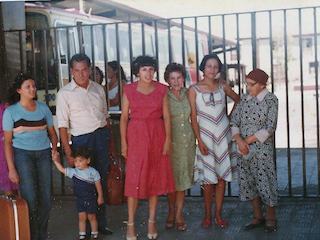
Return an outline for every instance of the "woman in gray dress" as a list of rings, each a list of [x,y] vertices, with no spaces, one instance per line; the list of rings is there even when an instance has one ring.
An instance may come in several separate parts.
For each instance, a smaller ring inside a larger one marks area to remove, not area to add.
[[[236,141],[239,149],[238,166],[239,195],[241,201],[251,201],[254,213],[254,218],[248,225],[244,226],[244,230],[250,230],[265,225],[265,232],[272,232],[277,230],[277,222],[275,214],[275,207],[277,203],[277,183],[275,167],[273,159],[274,137],[274,133],[276,129],[278,110],[278,100],[276,96],[267,90],[266,85],[269,76],[263,71],[259,69],[255,69],[246,76],[246,83],[248,94],[243,95],[241,100],[234,111],[231,120],[232,132],[232,136]],[[264,219],[261,209],[261,201],[265,204],[266,210],[266,219]]]

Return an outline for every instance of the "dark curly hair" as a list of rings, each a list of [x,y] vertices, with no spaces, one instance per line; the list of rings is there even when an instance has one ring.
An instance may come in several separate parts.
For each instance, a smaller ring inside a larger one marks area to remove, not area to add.
[[[91,149],[88,148],[84,146],[79,146],[81,147],[77,147],[73,152],[73,156],[74,158],[79,157],[81,157],[87,159],[91,158],[92,154],[92,153]]]
[[[175,72],[181,72],[182,75],[185,80],[186,78],[186,71],[185,67],[181,64],[173,62],[173,63],[168,64],[166,67],[164,74],[164,78],[166,82],[168,82],[170,73]]]
[[[99,76],[100,74],[100,82],[98,83],[102,84],[104,76],[103,72],[102,72],[98,66],[95,67],[96,71],[98,71]],[[92,74],[93,76],[93,73]]]
[[[206,65],[206,62],[210,59],[216,59],[219,65],[219,72],[223,71],[222,70],[222,63],[217,55],[218,54],[212,53],[214,54],[205,55],[202,60],[200,65],[199,68],[203,73]]]
[[[15,79],[12,85],[9,89],[8,96],[8,102],[11,106],[12,105],[20,101],[20,94],[16,91],[21,88],[21,84],[22,85],[24,81],[29,80],[29,79],[34,80],[34,79],[31,75],[27,74],[20,73]],[[38,99],[35,96],[34,100]]]
[[[74,55],[73,55],[69,62],[69,68],[73,69],[73,63],[74,61],[79,62],[86,61],[88,67],[92,66],[91,65],[91,62],[89,57],[85,54],[76,54]]]
[[[113,71],[114,71],[118,70],[118,62],[116,61],[110,61],[112,62],[108,62],[108,66],[110,66]],[[126,81],[126,77],[123,69],[121,65],[119,63],[121,74],[121,80]],[[118,79],[120,79],[120,75],[119,71],[117,71],[116,75]]]
[[[131,66],[133,74],[137,77],[138,72],[139,74],[140,67],[148,66],[152,66],[156,72],[157,70],[157,64],[156,59],[150,56],[139,56],[135,58],[132,63],[132,66]]]

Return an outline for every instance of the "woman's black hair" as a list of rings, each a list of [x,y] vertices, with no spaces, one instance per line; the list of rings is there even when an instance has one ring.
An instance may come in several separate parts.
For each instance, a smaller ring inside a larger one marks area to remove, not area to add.
[[[103,81],[104,75],[102,71],[101,71],[99,67],[96,66],[95,68],[98,72],[98,73],[100,76],[100,83],[99,81],[100,85],[101,85]]]
[[[219,72],[223,71],[222,70],[222,63],[217,55],[218,54],[212,53],[214,54],[205,55],[202,60],[200,65],[199,68],[203,73],[206,65],[206,62],[210,59],[216,59],[219,65]]]
[[[77,147],[73,152],[73,156],[74,158],[79,157],[81,157],[87,159],[91,158],[92,154],[92,151],[88,148],[85,146],[79,146],[81,147]]]
[[[173,63],[168,64],[166,67],[164,74],[164,78],[166,82],[168,82],[170,73],[173,72],[181,72],[182,75],[185,80],[186,78],[186,71],[185,67],[181,64],[173,62]]]
[[[118,70],[118,65],[120,66],[121,76],[121,80],[126,81],[126,77],[122,67],[117,61],[110,61],[112,62],[108,62],[108,66],[110,66],[113,71],[114,71]],[[120,75],[119,71],[117,71],[116,75],[118,80],[120,79]]]
[[[23,82],[30,79],[34,80],[34,79],[31,75],[27,74],[25,74],[21,73],[21,74],[17,76],[9,90],[8,97],[8,101],[10,105],[12,105],[20,101],[20,94],[16,91],[19,89],[20,89]],[[36,96],[34,99],[36,100]]]
[[[133,74],[137,77],[138,72],[139,74],[140,67],[148,66],[152,66],[156,72],[157,70],[157,64],[156,59],[150,56],[139,56],[135,58],[132,63],[132,66],[131,66]]]

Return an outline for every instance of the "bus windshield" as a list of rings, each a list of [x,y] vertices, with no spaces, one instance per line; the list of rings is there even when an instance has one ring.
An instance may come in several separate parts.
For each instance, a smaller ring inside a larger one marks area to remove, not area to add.
[[[44,90],[46,87],[46,78],[48,78],[48,90],[56,89],[57,85],[57,74],[56,69],[54,63],[54,57],[53,44],[51,34],[50,30],[33,30],[36,29],[44,29],[49,27],[48,19],[44,14],[38,13],[26,12],[26,44],[27,72],[35,78],[36,86],[38,90]]]

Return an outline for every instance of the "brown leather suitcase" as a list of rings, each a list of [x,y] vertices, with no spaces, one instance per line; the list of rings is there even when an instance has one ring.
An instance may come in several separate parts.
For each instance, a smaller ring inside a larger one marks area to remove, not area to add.
[[[15,195],[5,196],[1,195],[0,198],[0,240],[30,240],[29,214],[28,209],[27,202],[23,199]]]

